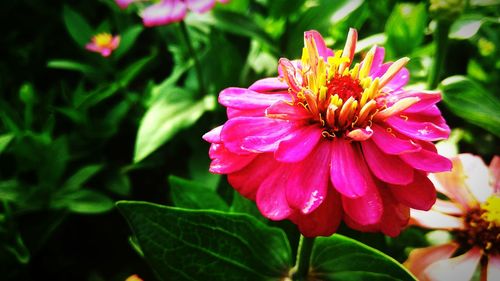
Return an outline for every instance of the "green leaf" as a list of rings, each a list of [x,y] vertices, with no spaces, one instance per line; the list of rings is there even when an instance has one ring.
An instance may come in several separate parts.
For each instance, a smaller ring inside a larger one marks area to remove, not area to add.
[[[140,25],[136,25],[129,28],[121,34],[121,38],[120,43],[117,49],[115,50],[114,55],[115,58],[119,58],[126,54],[129,49],[133,46],[141,32],[143,31],[143,27]]]
[[[91,27],[83,17],[75,11],[68,7],[69,6],[64,6],[63,12],[63,16],[64,22],[69,33],[76,43],[82,47],[89,42],[93,34],[93,30]]]
[[[166,96],[157,99],[144,115],[139,128],[136,141],[134,155],[134,163],[139,162],[173,137],[181,129],[189,127],[198,120],[205,111],[211,109],[215,106],[215,96],[206,96],[201,100],[196,101],[188,97],[188,93],[182,90],[173,88]]]
[[[483,15],[465,15],[456,20],[450,27],[449,37],[453,39],[468,39],[474,36],[479,30],[484,21]]]
[[[232,203],[229,211],[233,213],[242,213],[250,215],[265,223],[267,222],[267,219],[261,214],[256,205],[256,203],[244,197],[237,192],[235,191],[234,190]]]
[[[284,232],[279,229],[269,227],[250,216],[238,214],[229,214],[213,211],[189,210],[164,206],[143,202],[121,201],[116,205],[127,219],[135,234],[146,259],[155,271],[161,280],[216,280],[220,281],[233,280],[283,280],[291,267],[291,251]]]
[[[14,134],[3,134],[5,135],[0,135],[0,153],[1,153],[6,149],[8,145],[14,137]]]
[[[22,192],[23,193],[19,183],[17,180],[8,180],[6,181],[0,181],[0,201],[16,201],[23,196]]]
[[[133,63],[120,73],[119,72],[118,79],[119,83],[122,87],[126,88],[132,80],[138,76],[146,65],[157,55],[154,53],[150,55],[150,56],[142,58]]]
[[[399,57],[410,54],[413,51],[422,43],[424,37],[427,20],[427,15],[425,5],[425,3],[416,4],[404,3],[397,5],[394,9],[386,23],[385,30],[387,37],[387,45],[388,56],[391,58]]]
[[[439,87],[443,92],[444,96],[443,99],[446,106],[456,115],[471,123],[481,127],[499,137],[500,137],[500,114],[498,109],[500,108],[500,101],[496,96],[485,89],[479,84],[463,76],[451,76],[442,81]]]
[[[204,186],[197,182],[184,179],[171,175],[168,180],[169,181],[173,204],[178,207],[194,209],[210,209],[223,211],[227,211],[228,207],[225,201],[218,195],[216,191]]]
[[[268,34],[251,18],[243,14],[231,11],[223,10],[214,10],[213,14],[215,18],[215,26],[222,30],[242,36],[246,36],[250,38],[258,40],[264,43],[274,51],[277,52],[276,44],[271,36]]]
[[[73,191],[78,189],[98,172],[103,168],[103,165],[97,164],[93,165],[89,165],[84,167],[79,170],[67,180],[64,184],[62,188],[63,189],[67,191]]]
[[[402,265],[392,258],[379,251],[357,241],[339,234],[335,234],[330,237],[320,237],[316,238],[312,254],[311,265],[313,272],[313,276],[325,281],[351,281],[374,280],[381,281],[412,280],[416,280]]]
[[[69,70],[73,71],[77,71],[87,75],[91,75],[97,73],[97,70],[91,66],[82,63],[69,60],[51,60],[47,63],[47,67],[57,69]]]
[[[113,202],[110,198],[103,194],[99,192],[93,190],[85,189],[81,189],[74,192],[70,193],[59,194],[55,200],[51,203],[51,207],[58,209],[59,208],[66,208],[73,212],[77,213],[88,214],[97,214],[107,212],[113,208]]]

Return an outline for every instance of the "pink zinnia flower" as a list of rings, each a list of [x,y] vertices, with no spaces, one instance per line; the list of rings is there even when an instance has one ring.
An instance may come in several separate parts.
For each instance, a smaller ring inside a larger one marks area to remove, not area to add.
[[[437,154],[433,141],[448,138],[449,129],[435,104],[441,99],[440,92],[405,91],[402,87],[407,83],[409,74],[404,67],[409,58],[404,58],[392,63],[383,63],[384,48],[372,47],[361,63],[352,64],[358,32],[351,28],[344,50],[334,52],[328,48],[320,34],[315,31],[305,32],[302,59],[293,61],[283,58],[279,62],[279,77],[259,80],[248,88],[227,88],[220,93],[218,102],[227,107],[228,122],[204,135],[204,139],[212,143],[209,154],[212,160],[210,171],[214,173],[227,174],[229,183],[244,196],[255,201],[263,215],[272,220],[291,219],[305,236],[331,235],[337,229],[342,217],[349,226],[364,231],[381,231],[392,236],[398,235],[408,221],[410,208],[429,210],[435,201],[435,189],[425,173],[451,170],[451,161]]]
[[[99,33],[91,38],[91,42],[87,44],[86,45],[86,49],[91,51],[100,53],[103,57],[107,57],[119,46],[120,40],[120,36],[112,36],[111,34],[107,33]]]
[[[453,231],[455,239],[447,244],[413,250],[405,264],[420,280],[471,280],[476,269],[480,266],[480,280],[500,280],[500,157],[494,157],[488,168],[480,157],[469,154],[461,154],[453,159],[453,171],[431,175],[438,191],[451,200],[438,200],[429,212],[411,210],[412,223],[430,229],[441,229]]]
[[[162,0],[153,2],[159,2],[144,9],[141,14],[144,25],[149,27],[169,24],[169,23],[181,21],[186,16],[187,10],[193,11],[197,13],[204,13],[212,9],[217,1],[223,3],[229,2],[229,0]],[[115,0],[118,6],[119,6],[123,9],[127,7],[134,2],[148,2],[148,0]]]

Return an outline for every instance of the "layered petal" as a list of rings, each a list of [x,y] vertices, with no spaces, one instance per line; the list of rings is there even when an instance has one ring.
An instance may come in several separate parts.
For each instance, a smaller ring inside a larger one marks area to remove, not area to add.
[[[413,168],[400,159],[398,156],[391,155],[383,153],[373,141],[370,140],[362,142],[362,150],[367,163],[373,174],[379,179],[388,183],[400,185],[407,185],[413,181]]]
[[[362,154],[358,144],[341,139],[335,139],[331,142],[332,150],[330,175],[332,183],[337,191],[343,195],[352,198],[364,196],[367,192],[367,190],[376,190],[374,182],[366,165]]]
[[[430,210],[436,201],[436,191],[431,181],[424,175],[420,173],[415,173],[414,180],[409,184],[403,186],[401,185],[389,185],[389,189],[398,202],[400,202],[412,208],[419,210]]]
[[[403,161],[415,168],[427,172],[439,172],[448,171],[452,169],[452,165],[451,161],[447,158],[438,154],[437,152],[430,150],[426,149],[427,147],[415,152],[402,154],[400,156]],[[420,143],[421,146],[424,143]]]
[[[187,9],[185,2],[178,0],[163,0],[156,4],[150,6],[146,8],[142,11],[141,16],[143,20],[144,25],[148,27],[163,25],[182,20],[185,17]]]
[[[372,128],[374,132],[373,136],[371,138],[384,153],[396,155],[411,152],[416,152],[421,149],[420,145],[409,139],[405,137],[398,137],[391,129],[387,127],[385,128],[381,126],[374,124]]]
[[[278,78],[272,77],[274,78],[266,78],[258,80],[248,87],[249,90],[257,92],[264,93],[269,92],[267,93],[280,92],[287,92],[288,88],[288,85],[284,82],[282,81]]]
[[[448,138],[450,131],[448,127],[441,127],[434,123],[422,120],[416,120],[412,118],[405,116],[391,116],[385,120],[385,123],[392,128],[396,129],[399,132],[411,138],[419,140],[430,141],[435,141],[444,139]]]
[[[255,201],[256,195],[258,189],[261,185],[263,181],[267,178],[269,174],[275,172],[275,165],[277,165],[273,158],[271,154],[267,153],[268,154],[260,154],[255,156],[254,160],[247,165],[243,168],[235,172],[228,174],[228,181],[232,187],[242,195],[247,198]]]
[[[500,276],[500,256],[491,255],[489,258],[487,266],[486,275],[487,275],[486,280],[492,281],[494,280],[498,280]]]
[[[267,171],[267,175],[260,185],[256,195],[256,199],[257,207],[264,216],[272,220],[281,220],[290,216],[293,212],[293,210],[288,203],[286,196],[286,187],[283,183],[288,179],[290,171],[289,165],[281,164],[276,164],[271,171]]]
[[[216,1],[214,0],[185,0],[187,7],[192,11],[199,13],[204,13],[212,9],[215,4]]]
[[[350,198],[346,196],[341,197],[344,210],[345,214],[356,223],[360,225],[370,225],[378,223],[382,217],[383,211],[383,205],[381,197],[377,188],[374,184],[370,184],[367,189],[365,195],[355,198]]]
[[[415,249],[410,252],[408,259],[404,262],[404,266],[410,270],[419,280],[424,281],[430,280],[424,276],[424,272],[426,268],[430,265],[434,263],[442,260],[449,259],[458,248],[458,245],[454,243],[447,244],[429,247],[425,248]]]
[[[323,201],[320,206],[316,208],[313,212],[306,215],[298,212],[291,216],[291,220],[298,225],[300,231],[305,237],[328,236],[333,234],[337,229],[341,221],[342,215],[342,207],[338,193],[330,186],[326,197]]]
[[[264,94],[247,89],[241,88],[228,88],[220,92],[218,100],[220,104],[231,108],[243,110],[264,109],[279,101],[290,101],[290,95],[286,93],[270,94]]]
[[[276,160],[283,162],[297,162],[302,160],[309,155],[316,146],[322,137],[321,132],[323,130],[316,125],[312,125],[300,128],[290,132],[287,139],[280,142],[276,151],[275,152],[275,156]],[[328,171],[328,162],[325,162],[321,168],[323,170]],[[326,157],[330,158],[330,151],[328,148],[328,154]],[[322,144],[323,147],[326,144]],[[308,167],[303,167],[306,169]]]
[[[214,143],[210,146],[209,155],[212,160],[210,166],[209,171],[216,174],[225,174],[232,173],[241,169],[249,164],[256,156],[255,154],[239,155],[231,152],[225,148],[223,144]]]
[[[424,271],[424,276],[430,280],[447,280],[466,281],[470,281],[479,263],[481,257],[481,253],[479,248],[474,247],[463,255],[453,258],[440,260],[433,263],[427,267]]]
[[[463,171],[467,173],[467,175],[464,179],[464,182],[467,188],[475,198],[479,202],[485,202],[493,193],[493,188],[491,184],[490,185],[491,180],[490,171],[488,167],[480,157],[469,154],[460,154],[458,156],[463,167]]]
[[[312,212],[322,203],[326,196],[329,183],[329,175],[328,164],[330,160],[330,146],[328,142],[321,142],[303,161],[296,163],[291,167],[289,176],[283,184],[286,185],[286,198],[290,206],[304,214],[307,214]]]
[[[443,229],[447,230],[460,229],[464,229],[464,224],[462,219],[454,216],[448,215],[432,210],[428,210],[430,211],[411,210],[411,223],[425,228],[432,229]]]

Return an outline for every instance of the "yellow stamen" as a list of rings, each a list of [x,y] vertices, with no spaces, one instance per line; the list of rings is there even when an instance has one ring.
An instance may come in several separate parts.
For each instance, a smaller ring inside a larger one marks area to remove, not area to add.
[[[482,218],[496,225],[496,226],[500,226],[500,196],[494,194],[487,199],[485,203],[482,204],[481,208],[486,211],[482,214]]]
[[[392,64],[383,76],[381,77],[380,82],[380,88],[384,87],[409,61],[410,59],[407,57],[403,57]]]
[[[369,73],[373,60],[376,49],[376,46],[373,46],[369,51],[364,59],[363,64],[359,73],[359,79],[362,79],[366,77]]]

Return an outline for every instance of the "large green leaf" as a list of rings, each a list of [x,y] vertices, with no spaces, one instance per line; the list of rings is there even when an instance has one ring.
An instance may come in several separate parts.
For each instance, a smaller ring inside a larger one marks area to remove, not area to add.
[[[500,101],[496,96],[485,89],[479,84],[463,76],[451,76],[442,81],[439,87],[444,92],[444,101],[446,105],[453,113],[471,123],[481,127],[499,137],[500,137],[500,114],[499,110],[500,106]]]
[[[64,22],[69,33],[76,43],[82,47],[90,41],[93,31],[91,27],[83,17],[75,11],[67,6],[65,6],[63,10],[63,16]]]
[[[357,241],[339,234],[336,234],[330,237],[322,237],[316,238],[311,259],[312,274],[317,280],[330,281],[352,281],[375,280],[379,281],[416,280],[404,267],[392,258],[379,251]]]
[[[287,275],[292,265],[291,251],[284,232],[279,229],[269,227],[250,216],[239,214],[230,214],[214,211],[189,210],[164,206],[143,202],[122,201],[116,205],[127,219],[136,236],[140,247],[146,259],[156,272],[161,280],[216,280],[220,281],[231,280],[280,280]]]
[[[223,211],[227,211],[228,209],[227,203],[218,195],[216,191],[207,187],[200,183],[193,181],[191,181],[174,176],[170,176],[168,180],[169,181],[173,204],[178,207],[194,209],[210,209]]]
[[[387,43],[386,43],[388,55],[390,58],[394,58],[410,54],[414,50],[421,44],[424,37],[427,20],[427,15],[425,5],[424,3],[417,4],[403,3],[397,5],[394,9],[386,23],[385,32],[387,36]]]
[[[215,100],[214,96],[207,96],[200,100],[195,100],[189,97],[189,93],[179,89],[173,88],[168,94],[163,97],[159,97],[147,111],[142,120],[139,128],[135,146],[134,161],[136,163],[142,160],[174,136],[180,130],[191,126],[207,110],[212,109],[215,105]]]

